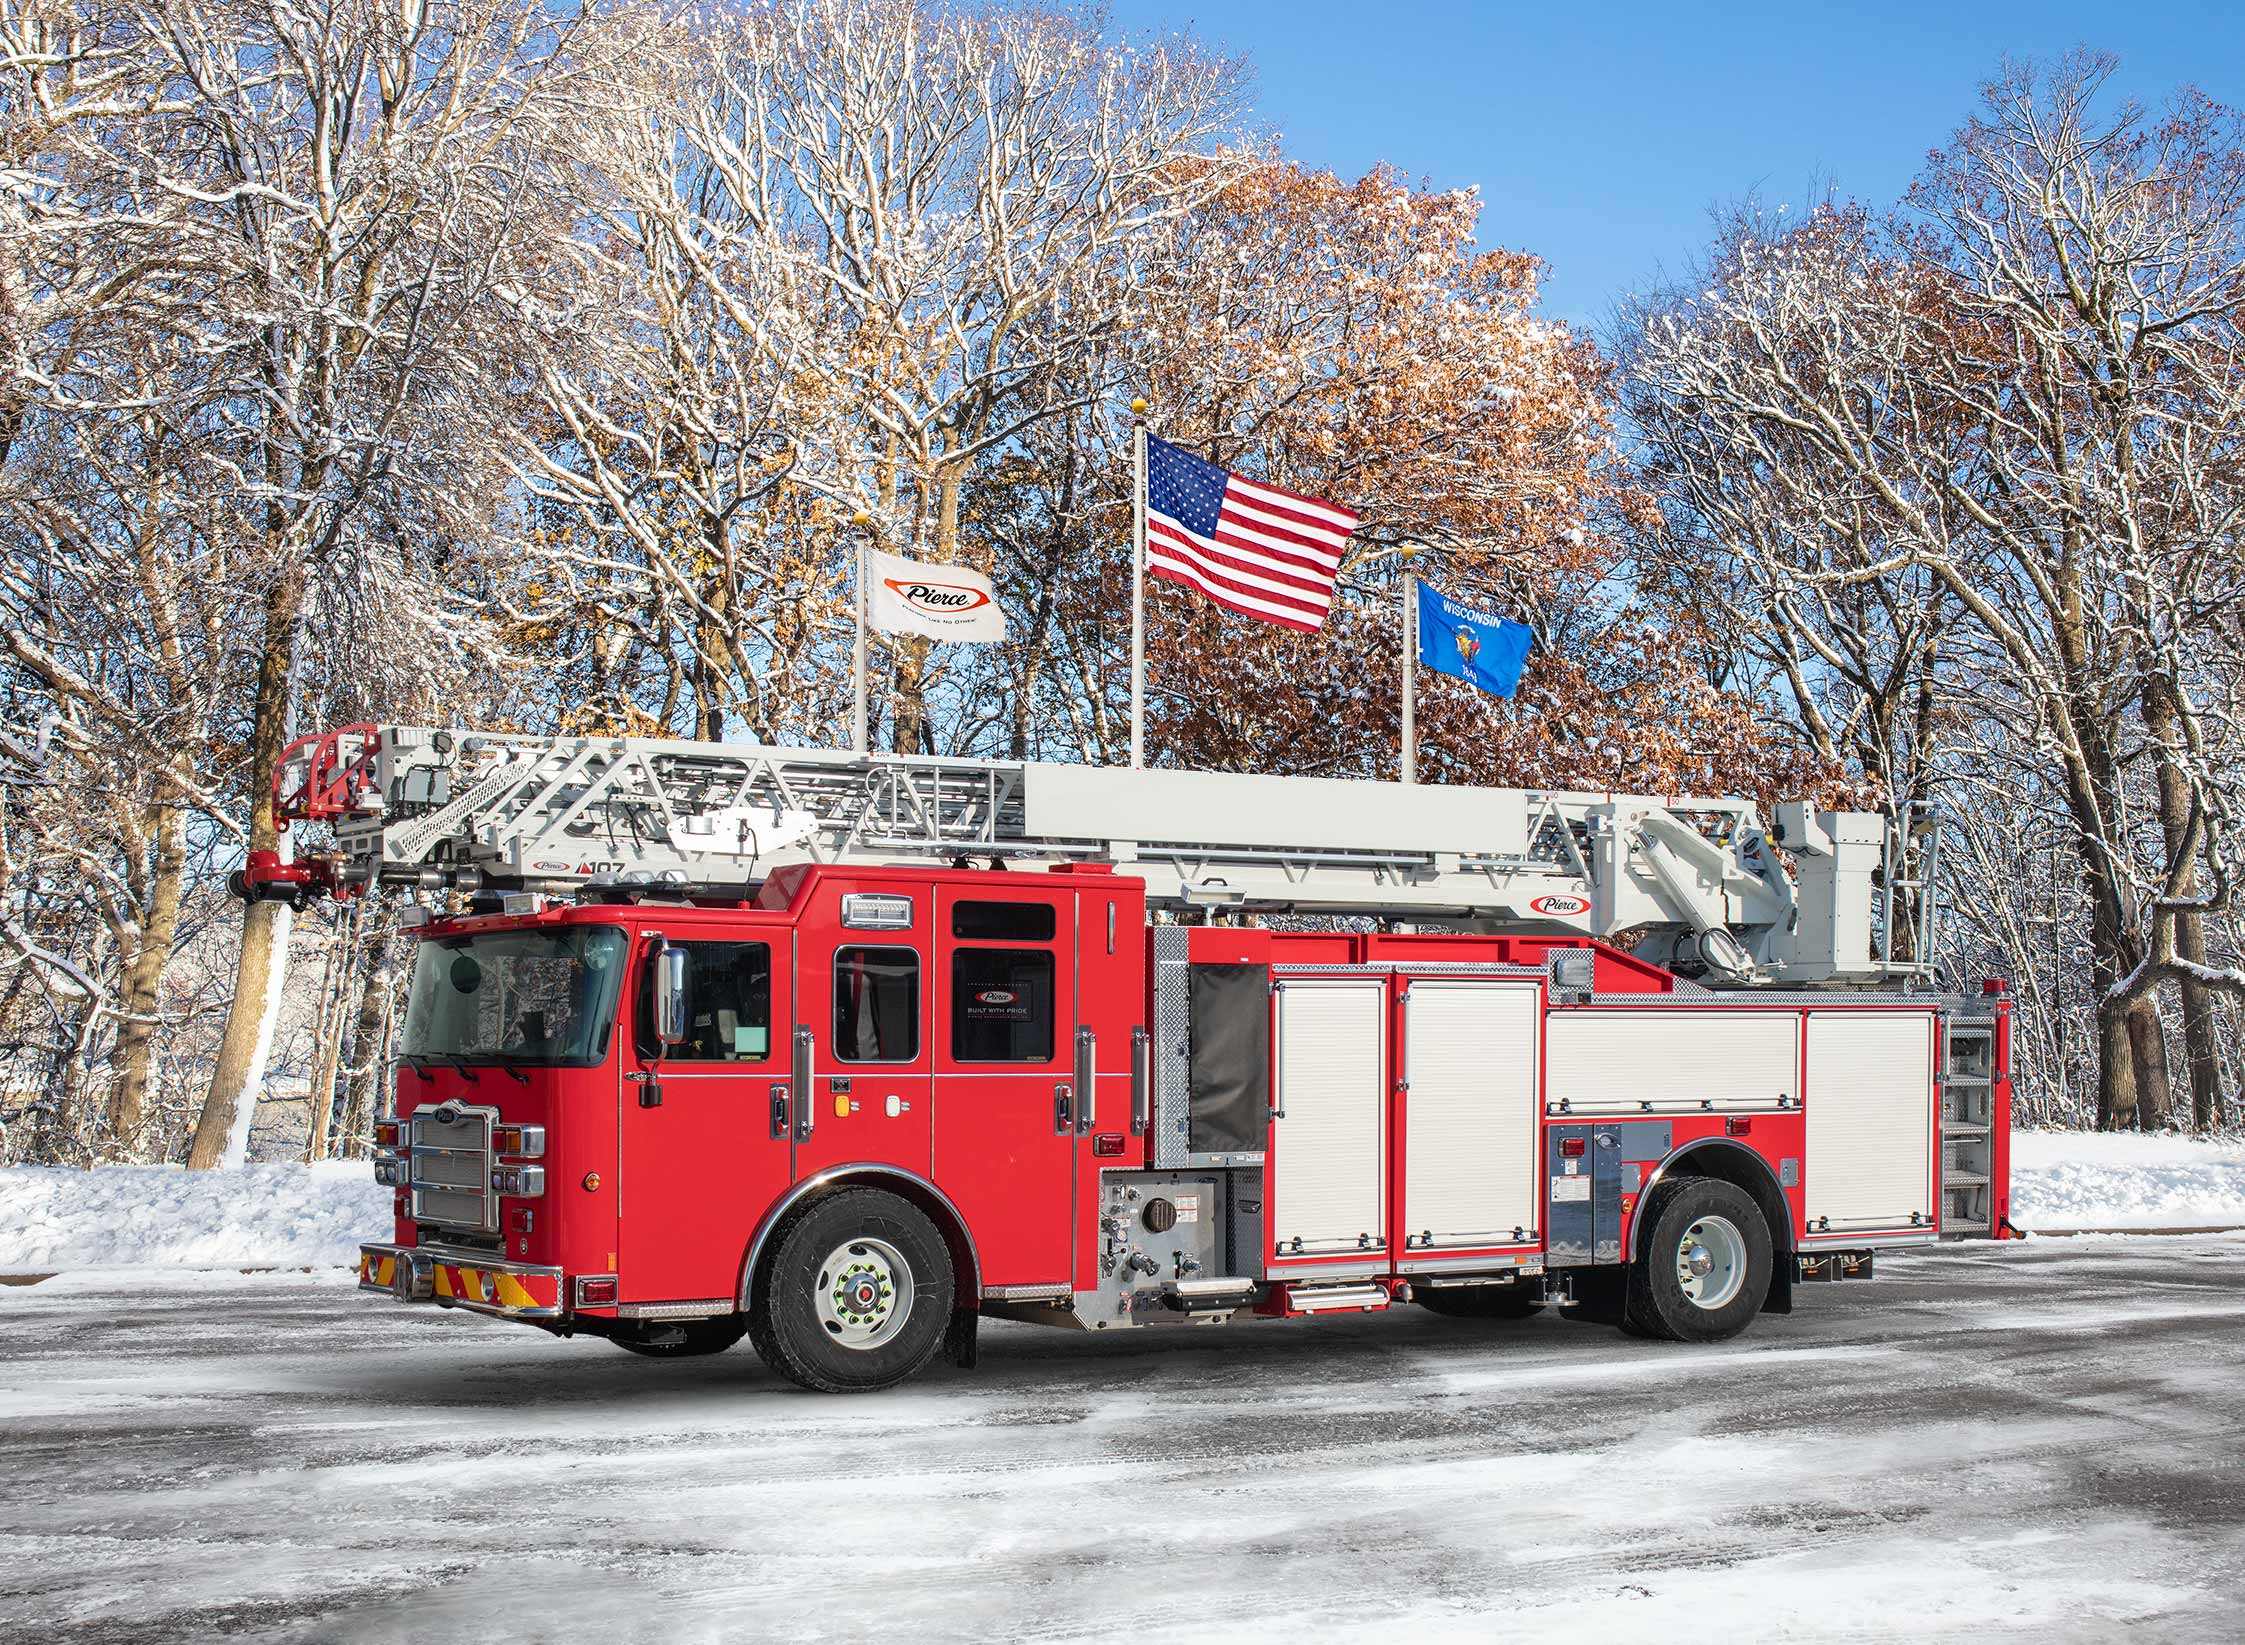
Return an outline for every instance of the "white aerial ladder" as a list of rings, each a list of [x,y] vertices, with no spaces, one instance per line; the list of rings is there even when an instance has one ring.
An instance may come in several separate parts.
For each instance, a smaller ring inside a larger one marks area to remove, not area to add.
[[[299,865],[253,859],[242,885],[252,895],[351,894],[376,884],[432,891],[481,888],[608,896],[739,893],[789,863],[1114,861],[1145,879],[1153,908],[1272,915],[1377,915],[1429,926],[1638,937],[1637,952],[1684,974],[1723,986],[1860,986],[1927,976],[1925,961],[1895,953],[1897,929],[1931,930],[1934,832],[1928,820],[1780,804],[1769,827],[1751,801],[1088,767],[1053,763],[903,756],[627,737],[555,737],[358,724],[298,741],[275,779],[279,815],[332,827],[332,851]]]

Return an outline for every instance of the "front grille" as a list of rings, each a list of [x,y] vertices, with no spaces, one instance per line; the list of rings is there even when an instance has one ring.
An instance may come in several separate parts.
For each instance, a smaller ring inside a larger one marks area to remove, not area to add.
[[[495,1108],[468,1108],[449,1102],[414,1114],[411,1124],[410,1181],[414,1219],[489,1233],[497,1230],[497,1199],[491,1187],[491,1131],[497,1115]]]

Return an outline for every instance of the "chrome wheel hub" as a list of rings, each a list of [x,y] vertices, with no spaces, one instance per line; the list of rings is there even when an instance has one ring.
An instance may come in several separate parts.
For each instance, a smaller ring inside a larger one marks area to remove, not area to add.
[[[914,1289],[910,1265],[901,1252],[881,1239],[867,1237],[852,1240],[835,1248],[820,1265],[814,1297],[815,1311],[822,1327],[839,1345],[860,1351],[877,1348],[894,1339],[911,1313]]]
[[[1711,1311],[1724,1307],[1739,1294],[1747,1278],[1747,1245],[1739,1228],[1726,1217],[1712,1215],[1695,1220],[1678,1241],[1675,1257],[1678,1284],[1685,1297],[1697,1307]]]

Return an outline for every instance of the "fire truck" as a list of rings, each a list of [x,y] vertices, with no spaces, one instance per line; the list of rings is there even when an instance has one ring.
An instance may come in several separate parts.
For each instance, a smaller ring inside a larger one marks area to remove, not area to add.
[[[360,1251],[362,1288],[678,1358],[750,1342],[780,1375],[817,1391],[881,1390],[944,1357],[971,1366],[985,1315],[1097,1333],[1420,1307],[1456,1321],[1522,1318],[1544,1308],[1643,1337],[1716,1342],[1792,1305],[1799,1284],[1870,1276],[1879,1251],[2007,1230],[2008,1002],[2002,983],[1944,992],[1901,932],[1929,928],[1936,833],[1924,820],[1750,802],[906,757],[636,738],[558,738],[357,724],[293,744],[275,786],[299,854],[255,854],[236,889],[293,902],[393,888],[418,944],[374,1170],[394,1191],[395,1228]]]

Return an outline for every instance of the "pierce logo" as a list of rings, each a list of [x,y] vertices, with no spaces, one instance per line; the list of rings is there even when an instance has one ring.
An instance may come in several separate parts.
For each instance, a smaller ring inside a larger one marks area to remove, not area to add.
[[[1557,917],[1570,917],[1582,915],[1589,911],[1591,904],[1587,898],[1568,894],[1553,894],[1534,899],[1529,905],[1531,912]]]
[[[930,615],[954,616],[975,610],[991,603],[989,596],[980,589],[967,585],[883,578],[884,584],[911,608]]]
[[[1005,1005],[1014,1003],[1018,996],[1013,991],[1002,989],[989,989],[978,992],[975,997],[978,1002],[991,1005]]]

